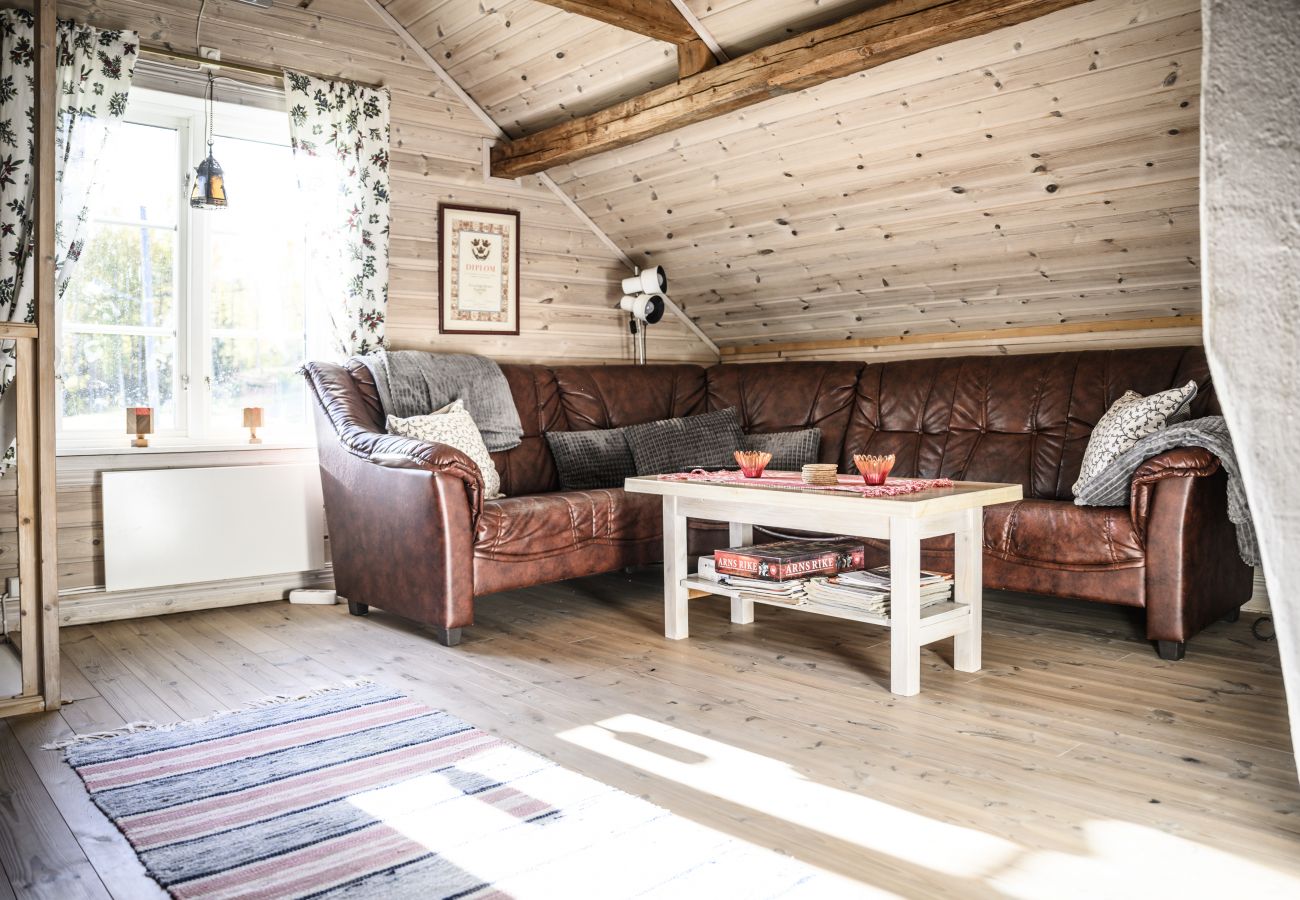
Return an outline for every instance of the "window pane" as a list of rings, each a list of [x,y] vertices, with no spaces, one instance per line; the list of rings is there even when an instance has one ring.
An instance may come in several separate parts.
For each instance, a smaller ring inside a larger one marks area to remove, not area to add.
[[[308,355],[307,326],[305,319],[305,253],[291,152],[288,147],[220,136],[213,150],[227,174],[230,207],[208,214],[211,230],[207,260],[212,377],[210,427],[214,433],[230,433],[242,428],[242,407],[263,406],[266,432],[272,436],[307,429],[304,381],[295,372]]]
[[[62,315],[65,325],[88,324],[158,327],[174,330],[177,233],[173,230],[149,227],[96,224],[91,226],[88,240],[65,296]]]
[[[213,371],[210,414],[212,431],[230,433],[242,428],[242,408],[247,407],[264,407],[264,426],[272,434],[301,430],[307,425],[304,400],[304,379],[296,373],[304,358],[302,340],[290,333],[260,337],[225,336],[214,338],[211,345]]]
[[[176,398],[176,341],[174,337],[82,333],[65,329],[61,342],[61,373],[62,427],[67,431],[99,431],[125,435],[125,407],[137,405],[154,407],[154,431],[173,430],[177,427]]]
[[[184,189],[180,166],[178,130],[123,122],[106,149],[106,157],[96,178],[97,187],[91,210],[95,218],[131,222],[142,221],[171,226],[176,224],[180,197]]]

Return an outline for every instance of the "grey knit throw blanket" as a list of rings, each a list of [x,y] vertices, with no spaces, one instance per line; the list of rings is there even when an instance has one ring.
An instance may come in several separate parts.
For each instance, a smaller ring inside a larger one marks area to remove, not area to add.
[[[496,362],[478,355],[438,354],[421,351],[380,351],[359,358],[373,373],[380,401],[386,414],[404,418],[428,414],[460,398],[477,426],[489,451],[508,450],[520,445],[523,428],[505,376]]]
[[[1123,453],[1084,486],[1073,502],[1082,506],[1123,506],[1130,502],[1132,476],[1143,462],[1167,450],[1183,447],[1203,447],[1218,457],[1228,477],[1229,520],[1235,525],[1239,552],[1243,561],[1252,566],[1260,565],[1258,543],[1233,445],[1224,418],[1211,416],[1175,424],[1143,438],[1129,450]]]

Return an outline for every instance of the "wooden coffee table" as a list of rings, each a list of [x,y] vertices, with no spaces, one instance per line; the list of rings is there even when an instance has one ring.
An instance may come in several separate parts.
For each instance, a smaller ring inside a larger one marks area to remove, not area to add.
[[[817,606],[815,602],[789,608],[888,627],[891,633],[891,691],[901,695],[916,695],[920,689],[920,647],[948,637],[955,637],[954,665],[958,671],[975,672],[981,668],[982,546],[982,508],[1023,498],[1019,484],[964,482],[891,498],[872,498],[849,493],[668,480],[641,476],[626,479],[626,491],[662,495],[664,522],[665,635],[670,639],[688,638],[688,604],[691,597],[706,594],[731,596],[731,621],[740,625],[754,622],[754,600],[742,600],[725,585],[697,577],[687,569],[687,520],[697,519],[729,522],[731,546],[751,544],[754,525],[889,540],[892,584],[890,617]],[[920,541],[945,534],[955,535],[954,596],[951,602],[920,608]]]

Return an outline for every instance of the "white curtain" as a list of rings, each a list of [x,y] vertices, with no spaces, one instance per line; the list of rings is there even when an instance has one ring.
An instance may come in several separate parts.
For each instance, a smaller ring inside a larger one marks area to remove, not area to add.
[[[58,106],[56,117],[56,298],[61,298],[75,269],[84,243],[84,229],[98,162],[109,137],[125,113],[130,84],[138,54],[138,38],[135,32],[104,30],[60,20],[57,27],[56,71]],[[34,17],[26,10],[0,10],[0,317],[14,322],[34,322],[34,245],[35,133]],[[3,350],[0,393],[12,382],[14,365],[12,341]],[[9,446],[8,435],[0,435],[4,448]]]
[[[308,230],[307,242],[313,286],[308,301],[323,303],[330,324],[335,352],[343,359],[383,348],[388,295],[389,187],[389,95],[386,89],[371,89],[348,81],[329,81],[286,70],[285,86],[294,159]]]
[[[1300,240],[1300,22],[1294,0],[1212,0],[1204,5],[1204,94],[1202,132],[1202,188],[1206,343],[1215,387],[1232,433],[1258,535],[1288,700],[1294,749],[1300,754],[1300,496],[1296,471],[1300,453]]]

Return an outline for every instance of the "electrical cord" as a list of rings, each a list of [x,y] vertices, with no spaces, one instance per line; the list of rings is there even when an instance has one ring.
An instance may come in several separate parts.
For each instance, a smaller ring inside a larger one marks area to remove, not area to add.
[[[206,6],[207,0],[201,0],[196,18],[195,35],[195,52],[202,55],[201,44],[201,31],[202,19]]]

